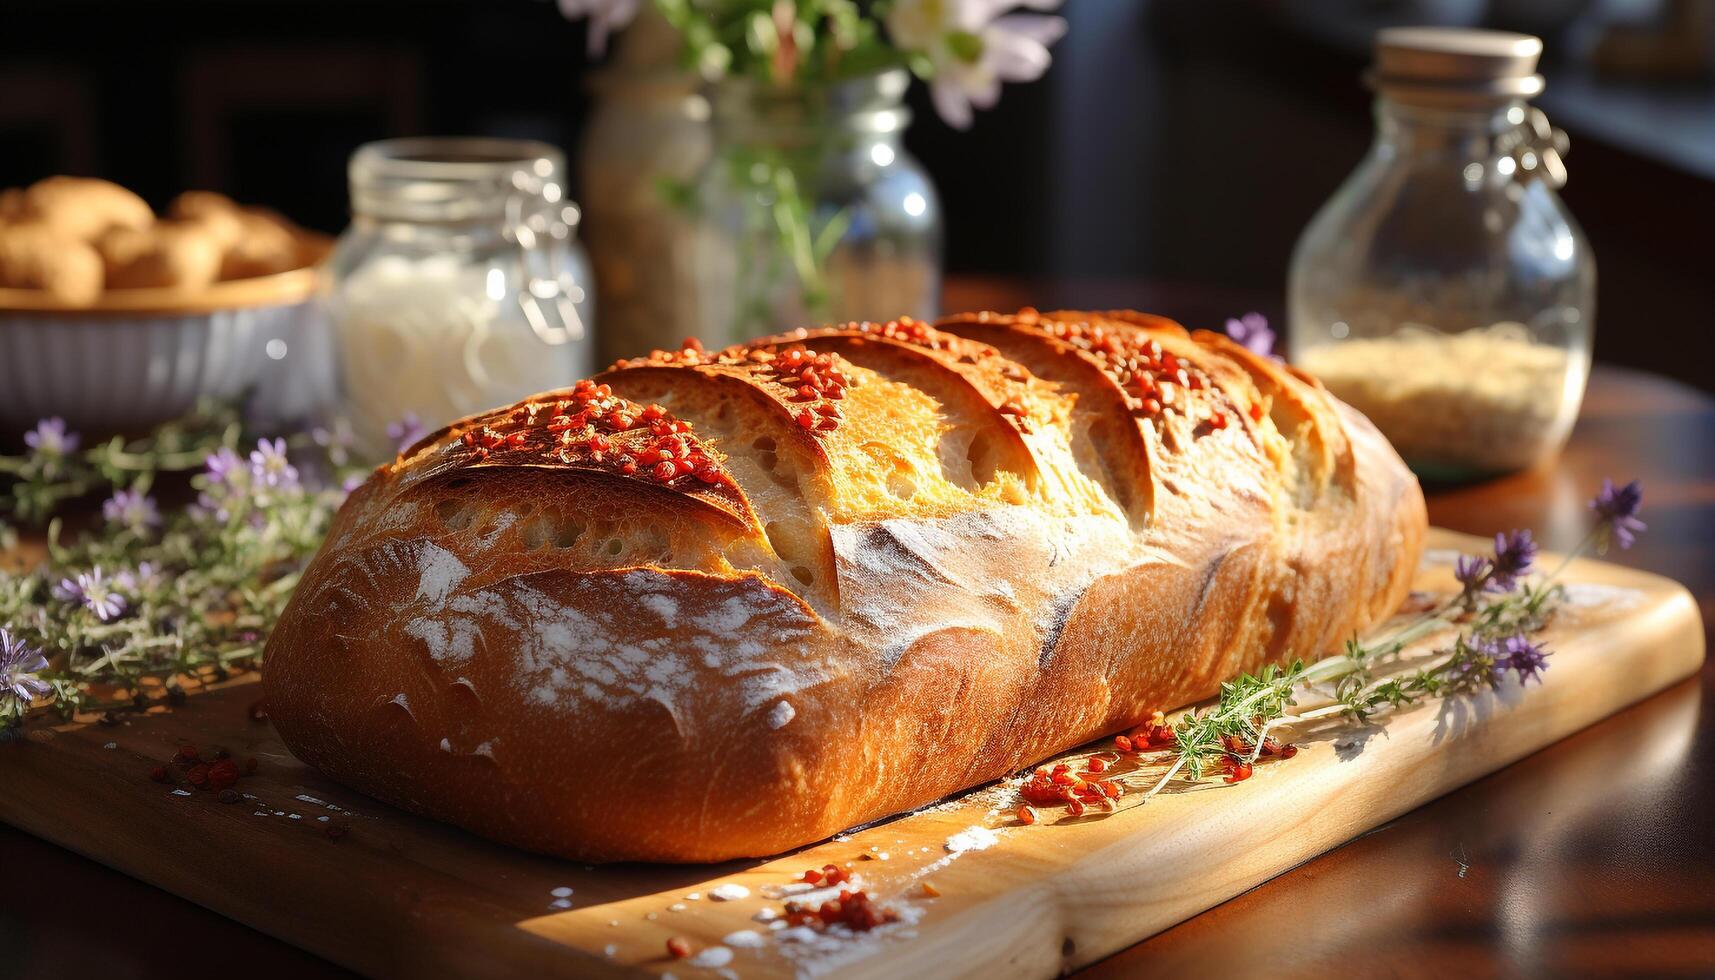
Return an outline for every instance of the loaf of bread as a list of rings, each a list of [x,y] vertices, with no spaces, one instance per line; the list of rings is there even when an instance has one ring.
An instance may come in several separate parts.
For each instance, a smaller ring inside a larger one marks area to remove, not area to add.
[[[1377,431],[1306,376],[1219,336],[1136,313],[1026,312],[804,330],[712,354],[695,347],[621,363],[590,381],[460,421],[419,441],[353,492],[268,643],[263,681],[271,718],[291,751],[335,779],[392,803],[514,845],[582,860],[710,861],[773,854],[1015,772],[1049,755],[1214,693],[1223,679],[1266,663],[1324,652],[1397,607],[1418,561],[1426,514],[1418,485]]]

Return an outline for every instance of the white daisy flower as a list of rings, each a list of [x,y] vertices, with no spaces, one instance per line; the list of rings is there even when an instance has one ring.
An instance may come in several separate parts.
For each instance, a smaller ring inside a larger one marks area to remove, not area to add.
[[[1058,9],[1062,0],[899,0],[885,18],[889,35],[898,48],[925,56],[932,67],[931,98],[940,116],[957,129],[967,129],[973,121],[973,108],[988,109],[998,101],[1002,82],[1029,82],[1041,77],[1052,61],[1047,47],[1064,35],[1067,25],[1063,17],[1007,13],[1020,7],[1041,11]]]

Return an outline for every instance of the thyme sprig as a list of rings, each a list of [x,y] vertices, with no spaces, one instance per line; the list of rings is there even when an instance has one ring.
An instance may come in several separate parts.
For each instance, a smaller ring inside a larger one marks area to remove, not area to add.
[[[186,681],[216,680],[258,663],[264,643],[344,495],[349,429],[335,427],[288,439],[263,439],[242,455],[243,425],[232,408],[208,407],[139,439],[115,438],[86,450],[58,419],[45,420],[26,436],[27,453],[0,459],[0,517],[45,528],[46,560],[33,568],[0,571],[0,736],[13,731],[29,709],[51,705],[67,718],[81,711],[115,711],[178,698]],[[163,511],[150,490],[170,480],[195,493],[195,503]],[[70,506],[107,491],[97,524],[88,506]],[[0,524],[0,545],[14,547],[17,536]]]

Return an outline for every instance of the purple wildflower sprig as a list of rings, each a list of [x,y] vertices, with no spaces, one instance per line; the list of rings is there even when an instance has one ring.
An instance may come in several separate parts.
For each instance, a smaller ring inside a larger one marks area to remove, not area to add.
[[[158,505],[152,497],[140,489],[119,489],[103,503],[102,514],[108,525],[118,530],[140,535],[148,533],[161,525],[162,520]]]
[[[26,452],[17,456],[0,455],[0,516],[26,524],[43,524],[66,503],[95,493],[108,494],[123,490],[145,493],[156,474],[194,471],[218,444],[232,445],[242,428],[233,409],[204,408],[185,419],[160,427],[140,440],[116,436],[90,445],[60,417],[43,419],[23,437]]]
[[[1474,609],[1479,599],[1486,594],[1506,594],[1517,589],[1520,581],[1531,572],[1537,557],[1538,547],[1530,531],[1526,529],[1496,534],[1493,555],[1462,555],[1455,562],[1454,575],[1462,590],[1448,605],[1461,607],[1467,610]]]
[[[1593,533],[1595,547],[1598,553],[1605,553],[1611,543],[1623,550],[1630,548],[1637,537],[1648,526],[1637,517],[1642,503],[1642,489],[1640,481],[1634,480],[1617,488],[1610,479],[1604,479],[1602,486],[1588,506],[1599,517]]]
[[[317,441],[310,434],[243,444],[236,414],[224,409],[202,418],[162,427],[144,438],[90,444],[63,425],[38,424],[21,455],[0,457],[0,518],[44,526],[47,562],[27,572],[0,572],[0,740],[45,702],[67,717],[82,711],[122,711],[158,702],[171,686],[215,680],[259,662],[263,644],[340,504],[348,478],[364,471],[336,459],[343,437]],[[169,471],[187,471],[199,501],[189,507],[170,507],[171,495],[154,496],[149,490]],[[61,520],[61,508],[74,499],[82,511],[99,504],[100,523]]]
[[[1549,574],[1529,581],[1539,550],[1528,529],[1497,534],[1491,556],[1461,556],[1453,571],[1462,588],[1459,595],[1401,630],[1412,638],[1462,623],[1462,629],[1439,662],[1410,676],[1373,680],[1367,667],[1342,676],[1336,687],[1337,709],[1355,719],[1366,719],[1377,709],[1412,703],[1424,697],[1474,693],[1483,689],[1497,689],[1509,678],[1540,683],[1551,652],[1530,637],[1544,626],[1559,589],[1555,582],[1574,558],[1611,540],[1629,546],[1644,526],[1636,516],[1643,500],[1641,486],[1636,480],[1619,489],[1606,479],[1590,506],[1597,519],[1584,539]],[[1368,665],[1378,654],[1395,653],[1404,646],[1398,633],[1386,642],[1365,646],[1354,639],[1348,644],[1347,659]]]
[[[1137,796],[1145,801],[1183,774],[1198,781],[1218,763],[1243,768],[1255,763],[1277,726],[1301,726],[1326,720],[1368,721],[1378,714],[1434,698],[1470,695],[1543,680],[1553,652],[1532,637],[1546,626],[1560,589],[1554,584],[1565,563],[1546,576],[1532,577],[1538,556],[1537,543],[1527,530],[1498,534],[1492,554],[1464,556],[1454,565],[1460,592],[1391,633],[1365,642],[1353,637],[1341,653],[1312,662],[1297,660],[1285,665],[1269,665],[1225,682],[1215,706],[1186,713],[1172,727],[1177,756],[1167,770]],[[1574,555],[1606,541],[1628,546],[1643,526],[1637,518],[1642,496],[1636,483],[1617,488],[1607,481],[1590,506],[1598,521]],[[1457,628],[1452,642],[1433,651],[1427,664],[1407,673],[1378,677],[1376,668],[1417,641]],[[1312,695],[1327,702],[1320,707],[1296,712],[1297,697]],[[1249,746],[1248,754],[1235,751],[1234,745]]]

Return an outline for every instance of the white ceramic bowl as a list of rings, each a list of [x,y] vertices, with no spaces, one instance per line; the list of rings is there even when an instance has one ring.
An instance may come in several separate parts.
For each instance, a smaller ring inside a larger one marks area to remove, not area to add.
[[[95,307],[66,307],[33,290],[0,289],[0,432],[17,433],[32,427],[38,419],[59,415],[71,429],[98,437],[116,432],[137,432],[189,413],[201,398],[234,399],[265,383],[270,369],[295,347],[304,348],[312,323],[317,261],[326,253],[325,239],[306,240],[306,267],[274,275],[220,283],[192,294],[172,289],[136,289],[107,291]]]

